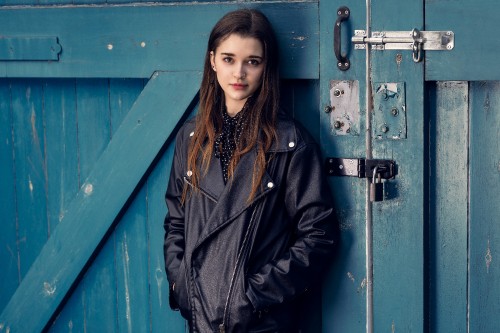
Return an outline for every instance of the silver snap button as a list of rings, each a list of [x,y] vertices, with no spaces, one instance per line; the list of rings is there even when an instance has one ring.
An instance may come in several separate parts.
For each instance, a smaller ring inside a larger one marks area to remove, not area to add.
[[[295,143],[293,142],[291,142],[288,144],[290,148],[293,148],[295,145]]]
[[[188,170],[186,174],[187,174],[188,177],[191,177],[193,173],[191,170]]]
[[[267,185],[267,187],[271,189],[272,188],[274,187],[274,183],[273,182],[269,182]]]

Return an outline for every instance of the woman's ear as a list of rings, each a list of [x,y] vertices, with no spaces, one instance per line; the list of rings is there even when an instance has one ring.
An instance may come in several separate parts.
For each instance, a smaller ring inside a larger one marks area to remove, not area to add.
[[[213,51],[210,51],[210,59],[211,65],[213,70],[216,71],[215,62],[215,55]]]

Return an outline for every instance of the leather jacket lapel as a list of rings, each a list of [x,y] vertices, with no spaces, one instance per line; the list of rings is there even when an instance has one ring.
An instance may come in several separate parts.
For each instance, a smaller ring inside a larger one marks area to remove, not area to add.
[[[217,202],[198,241],[197,247],[214,232],[227,223],[231,222],[242,212],[253,204],[257,200],[274,188],[274,183],[270,176],[266,172],[263,177],[261,184],[254,198],[250,201],[248,200],[252,186],[252,178],[253,168],[256,157],[256,151],[255,149],[241,157],[237,166],[232,180],[229,180],[218,196]],[[200,183],[200,188],[202,192],[213,193],[215,189],[220,188],[220,182],[224,185],[222,177],[222,173],[219,160],[214,158],[210,164],[218,164],[219,174],[215,175],[216,166],[211,165],[206,177]],[[215,179],[208,178],[213,175]],[[211,174],[212,170],[214,174]]]

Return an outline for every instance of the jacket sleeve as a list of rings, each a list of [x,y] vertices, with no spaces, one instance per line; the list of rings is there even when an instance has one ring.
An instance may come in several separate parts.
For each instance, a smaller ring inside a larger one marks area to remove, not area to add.
[[[169,294],[169,302],[172,309],[177,310],[178,306],[173,295],[173,290],[179,268],[184,255],[185,242],[184,239],[184,208],[181,201],[184,183],[183,176],[184,170],[182,140],[182,129],[177,136],[175,151],[165,198],[168,211],[164,221],[165,236],[164,241],[164,255],[166,272],[170,287]]]
[[[285,204],[287,212],[292,218],[294,227],[295,241],[281,257],[265,265],[255,274],[248,277],[247,295],[255,310],[261,310],[273,305],[288,301],[307,291],[316,280],[326,266],[337,241],[338,235],[337,225],[333,211],[331,194],[322,169],[321,157],[318,146],[314,143],[302,145],[293,152],[285,181],[281,186],[285,186]]]

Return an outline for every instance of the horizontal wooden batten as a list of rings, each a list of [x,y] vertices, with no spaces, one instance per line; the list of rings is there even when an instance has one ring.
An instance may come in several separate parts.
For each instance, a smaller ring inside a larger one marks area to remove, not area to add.
[[[500,76],[500,68],[498,64],[498,52],[500,48],[500,40],[497,35],[498,12],[500,7],[499,2],[494,0],[480,1],[427,1],[425,3],[425,30],[432,31],[453,31],[455,40],[453,50],[444,52],[438,51],[427,51],[425,57],[425,81],[468,81],[497,80]]]
[[[227,3],[198,3],[197,5],[178,3],[174,4],[150,4],[83,6],[13,7],[0,7],[0,30],[2,35],[16,38],[56,36],[62,49],[58,61],[0,61],[0,77],[60,77],[75,78],[108,77],[149,78],[154,71],[197,71],[202,70],[205,49],[211,28],[224,13],[235,9],[242,8],[243,4]],[[255,2],[243,6],[259,9],[267,15],[275,28],[280,46],[280,52],[286,56],[282,58],[281,71],[283,77],[298,79],[315,79],[319,77],[319,15],[317,2],[276,2],[266,3]]]
[[[87,264],[121,212],[166,142],[173,134],[186,111],[190,111],[193,105],[201,76],[199,72],[183,72],[171,73],[162,72],[155,73],[125,118],[74,199],[70,204],[63,218],[54,231],[11,299],[0,316],[0,332],[40,332],[47,324]],[[25,314],[29,314],[28,321]]]

